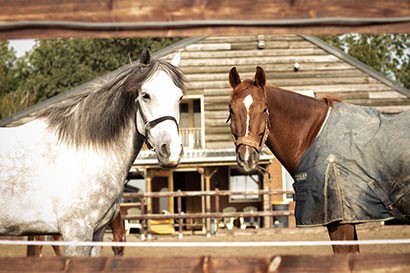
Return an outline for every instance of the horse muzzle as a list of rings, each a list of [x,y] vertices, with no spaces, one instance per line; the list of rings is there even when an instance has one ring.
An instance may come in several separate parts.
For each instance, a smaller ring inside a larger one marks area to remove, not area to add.
[[[245,173],[249,173],[253,171],[257,168],[259,161],[259,151],[252,146],[244,145],[240,145],[237,149],[237,154],[236,152],[237,158],[237,162],[239,166]]]
[[[177,166],[178,165],[183,154],[183,147],[181,143],[162,143],[157,151],[157,156],[159,164],[161,168],[172,168]]]

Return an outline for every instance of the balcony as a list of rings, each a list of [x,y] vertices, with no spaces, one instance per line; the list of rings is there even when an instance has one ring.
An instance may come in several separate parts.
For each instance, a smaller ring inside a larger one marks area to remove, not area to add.
[[[202,144],[202,128],[180,128],[180,134],[184,148],[189,149],[202,149],[204,148]]]

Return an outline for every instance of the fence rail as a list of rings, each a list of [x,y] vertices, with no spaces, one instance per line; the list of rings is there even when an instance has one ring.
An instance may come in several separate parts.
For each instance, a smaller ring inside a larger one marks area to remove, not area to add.
[[[215,233],[215,225],[224,218],[234,217],[232,218],[259,217],[264,217],[268,219],[279,216],[291,216],[295,213],[289,210],[285,211],[274,211],[272,207],[271,197],[273,195],[294,194],[294,191],[274,190],[242,191],[235,191],[219,190],[217,189],[213,191],[181,191],[179,190],[174,192],[124,193],[122,197],[129,199],[131,198],[140,200],[140,202],[130,205],[124,202],[121,206],[125,208],[140,206],[141,210],[141,215],[123,215],[123,219],[132,220],[140,220],[143,234],[150,234],[151,226],[150,220],[177,220],[178,222],[174,227],[178,226],[180,236],[182,236],[184,220],[191,219],[202,219],[207,221],[203,221],[207,234]],[[220,196],[234,196],[236,195],[255,195],[262,196],[268,200],[269,208],[262,211],[244,212],[246,211],[236,212],[220,212]],[[155,214],[150,211],[146,211],[145,207],[149,199],[158,198],[163,198],[165,197],[177,199],[177,212],[169,214]],[[211,210],[211,201],[207,202],[204,212],[192,213],[184,213],[182,210],[182,199],[187,197],[205,197],[214,199],[214,211]],[[267,223],[264,223],[265,228],[272,228],[271,220]],[[211,220],[217,221],[211,228]]]
[[[140,273],[149,272],[191,272],[195,273],[212,272],[235,272],[239,273],[260,272],[319,272],[361,272],[365,273],[372,272],[410,272],[410,261],[407,253],[363,253],[359,255],[344,254],[334,255],[294,255],[242,257],[236,256],[219,257],[215,256],[203,256],[185,257],[181,256],[165,257],[95,257],[91,258],[79,257],[44,257],[40,259],[31,259],[20,257],[0,257],[0,272],[40,272],[44,273],[51,272],[79,272],[83,273],[96,272],[126,272],[131,273],[136,272]]]

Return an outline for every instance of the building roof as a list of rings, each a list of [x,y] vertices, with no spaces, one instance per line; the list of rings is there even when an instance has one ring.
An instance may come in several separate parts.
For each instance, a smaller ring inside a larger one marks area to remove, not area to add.
[[[410,90],[397,84],[397,83],[388,78],[384,75],[378,72],[372,68],[366,65],[358,60],[347,54],[343,51],[330,45],[316,36],[306,35],[299,35],[306,40],[314,44],[335,56],[354,66],[364,72],[395,90],[405,96],[410,98]]]

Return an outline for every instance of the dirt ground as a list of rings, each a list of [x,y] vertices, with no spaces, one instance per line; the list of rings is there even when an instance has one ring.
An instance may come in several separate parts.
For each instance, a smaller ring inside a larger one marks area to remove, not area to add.
[[[324,246],[316,247],[306,246],[302,247],[297,247],[137,247],[127,247],[125,250],[125,257],[151,257],[174,256],[257,256],[290,255],[288,254],[322,255],[331,254],[332,250],[330,246]],[[179,239],[177,235],[153,235],[152,242],[265,242],[288,241],[310,241],[329,240],[326,229],[321,227],[315,228],[295,228],[275,229],[265,230],[261,229],[257,230],[251,229],[230,231],[220,230],[217,235],[208,238],[203,234],[196,234],[186,233],[182,239]],[[410,239],[410,225],[385,226],[378,223],[371,224],[366,224],[358,225],[358,232],[359,240],[392,239]],[[408,253],[410,258],[410,244],[398,244],[396,245],[364,245],[359,247],[362,253]],[[0,257],[11,256],[26,256],[26,246],[8,246],[0,245]],[[127,236],[128,242],[142,242],[138,234],[131,234]],[[53,256],[54,254],[50,246],[43,247],[43,256]],[[113,253],[110,247],[104,247],[102,251],[102,256],[112,256]],[[104,240],[108,242],[112,240],[112,233],[106,233]]]

